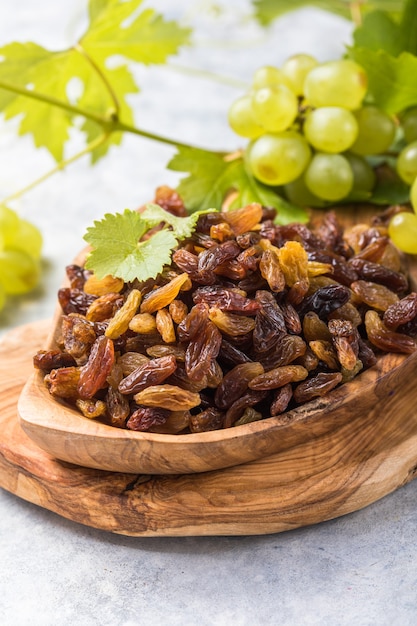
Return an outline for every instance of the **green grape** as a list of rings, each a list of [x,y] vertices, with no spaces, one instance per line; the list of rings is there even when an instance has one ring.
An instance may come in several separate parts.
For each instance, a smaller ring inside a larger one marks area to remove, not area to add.
[[[12,295],[23,294],[33,289],[38,282],[40,273],[40,263],[24,252],[16,250],[8,249],[0,253],[0,279],[6,293]]]
[[[19,221],[19,226],[11,246],[14,249],[27,253],[35,259],[40,259],[43,242],[42,236],[38,228],[27,220],[21,219]]]
[[[411,187],[410,192],[410,199],[414,212],[417,213],[417,177],[416,177]]]
[[[309,207],[322,208],[327,204],[321,199],[314,195],[307,187],[303,175],[294,181],[289,183],[284,186],[284,191],[287,198],[292,204],[303,207]]]
[[[250,95],[244,95],[233,102],[228,112],[228,121],[231,128],[236,134],[246,138],[253,139],[262,135],[265,131],[255,120],[252,107],[252,100]]]
[[[307,74],[304,85],[304,94],[308,105],[315,107],[328,106],[340,106],[350,110],[354,110],[359,108],[366,93],[367,89],[367,78],[365,70],[359,65],[353,61],[348,59],[342,59],[321,64],[314,68]]]
[[[396,131],[396,127],[394,122],[390,116],[381,110],[374,106],[366,106],[354,113],[358,124],[358,135],[356,140],[350,150],[360,155],[375,155],[383,153],[390,147],[394,140]]]
[[[305,173],[305,181],[307,186],[313,194],[325,200],[334,201],[340,200],[346,197],[350,192],[353,186],[353,173],[348,161],[344,156],[337,154],[316,153],[313,157]]]
[[[252,105],[255,121],[268,132],[278,132],[283,131],[290,127],[297,115],[298,111],[298,101],[296,96],[289,88],[284,85],[276,85],[262,88],[254,92],[252,96]]]
[[[362,157],[356,154],[350,153],[348,152],[343,155],[348,161],[351,167],[353,174],[353,183],[352,192],[371,192],[375,186],[376,180],[375,172],[368,162]]]
[[[4,205],[0,205],[0,231],[2,235],[3,241],[3,245],[6,246],[10,244],[14,239],[17,231],[19,227],[19,218],[17,214],[11,209]]]
[[[296,54],[287,59],[282,66],[281,70],[284,75],[290,82],[292,88],[295,94],[301,96],[304,92],[304,84],[306,76],[312,69],[318,65],[318,61],[313,57],[307,54]]]
[[[408,144],[416,140],[417,140],[417,106],[405,112],[401,119],[401,124],[403,131],[405,140]]]
[[[396,168],[399,175],[402,180],[406,183],[411,185],[415,179],[417,175],[417,140],[405,146],[398,156]]]
[[[291,88],[291,83],[289,80],[281,70],[273,66],[263,66],[256,70],[253,77],[252,86],[255,91],[264,87],[272,86],[280,84],[284,84],[289,88]]]
[[[390,238],[397,247],[404,252],[410,254],[417,254],[417,214],[405,212],[400,212],[393,216],[390,221],[388,228],[388,233]]]
[[[285,131],[285,132],[274,134],[266,134],[254,141],[251,146],[248,158],[249,167],[255,178],[264,183],[271,186],[283,185],[292,181],[299,177],[305,169],[311,157],[311,151],[306,140],[298,133],[294,131]]]
[[[354,142],[357,136],[358,130],[358,125],[354,116],[351,112],[340,107],[323,107],[313,110],[308,114],[303,128],[305,137],[313,147],[320,151],[334,153],[339,153],[348,149]]]

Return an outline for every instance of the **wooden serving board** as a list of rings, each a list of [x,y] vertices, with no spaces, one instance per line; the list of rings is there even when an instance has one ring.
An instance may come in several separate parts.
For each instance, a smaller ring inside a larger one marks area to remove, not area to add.
[[[240,466],[198,474],[161,476],[124,474],[85,468],[58,461],[42,450],[26,436],[19,424],[16,407],[19,394],[32,369],[32,357],[36,350],[44,346],[51,322],[45,321],[17,328],[6,335],[0,345],[0,486],[18,496],[76,522],[115,533],[134,536],[246,535],[275,533],[328,520],[365,507],[413,479],[417,473],[417,412],[408,395],[404,396],[409,408],[409,417],[400,424],[394,420],[378,417],[378,429],[374,427],[372,416],[358,416],[331,433],[331,442],[324,436],[310,440],[301,445]],[[400,387],[396,394],[396,402],[402,403]]]

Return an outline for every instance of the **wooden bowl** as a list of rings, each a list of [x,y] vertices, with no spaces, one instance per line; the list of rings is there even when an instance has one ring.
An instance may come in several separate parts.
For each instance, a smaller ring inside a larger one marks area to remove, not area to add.
[[[323,448],[314,444],[326,440],[326,449],[331,452],[332,441],[338,441],[341,433],[346,440],[346,453],[353,453],[350,446],[352,441],[357,441],[359,432],[362,446],[368,446],[370,456],[382,453],[392,436],[387,434],[396,432],[395,443],[417,434],[417,419],[411,419],[410,414],[414,415],[417,396],[415,384],[417,368],[417,352],[411,355],[387,354],[379,358],[376,365],[333,391],[323,398],[302,405],[282,415],[227,429],[196,434],[172,435],[123,430],[85,418],[76,411],[51,397],[43,381],[43,373],[34,371],[20,395],[18,410],[21,425],[27,435],[43,449],[58,459],[86,467],[118,472],[149,474],[185,474],[205,472],[239,465],[286,451],[311,442],[310,450],[313,456],[318,449],[323,455]],[[53,347],[56,328],[61,315],[57,311],[47,347]],[[417,282],[417,267],[413,261],[410,271],[412,280]],[[381,436],[387,428],[386,440]]]

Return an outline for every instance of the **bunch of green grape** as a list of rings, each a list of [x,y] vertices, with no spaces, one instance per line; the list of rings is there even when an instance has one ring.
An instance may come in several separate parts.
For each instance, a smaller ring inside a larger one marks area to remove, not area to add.
[[[399,153],[396,164],[397,173],[404,182],[410,185],[410,200],[414,212],[410,212],[406,211],[397,213],[391,220],[389,226],[389,235],[396,245],[405,252],[411,254],[417,254],[417,107],[413,107],[400,116],[401,125],[406,145]]]
[[[20,218],[14,210],[0,204],[0,309],[2,309],[8,295],[19,295],[31,291],[38,283],[40,275],[40,261],[42,246],[42,237],[37,227],[28,221]]]
[[[389,115],[367,99],[367,76],[365,70],[353,60],[343,59],[321,63],[308,54],[297,54],[287,59],[281,67],[263,66],[255,72],[250,90],[231,104],[228,115],[229,124],[237,134],[250,140],[245,151],[246,166],[255,178],[266,185],[276,187],[294,204],[313,207],[325,207],[339,201],[359,201],[370,197],[377,181],[371,159],[389,153],[402,132],[404,147],[395,159],[398,176],[410,186],[411,201],[417,213],[417,107],[395,117]],[[417,253],[417,215],[403,212],[391,224],[392,238],[406,252]]]

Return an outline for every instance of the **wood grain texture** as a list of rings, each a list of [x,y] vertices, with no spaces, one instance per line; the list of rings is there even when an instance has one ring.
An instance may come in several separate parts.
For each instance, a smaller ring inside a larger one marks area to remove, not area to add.
[[[7,335],[0,346],[0,486],[22,498],[76,522],[115,533],[136,536],[242,535],[274,533],[321,522],[363,508],[413,479],[417,472],[417,421],[415,380],[416,360],[411,357],[391,360],[395,366],[376,383],[363,412],[357,404],[347,420],[330,412],[325,418],[335,422],[331,428],[313,427],[307,438],[308,424],[301,421],[300,431],[305,441],[299,442],[300,435],[292,437],[279,451],[252,462],[225,469],[190,475],[150,475],[109,472],[85,468],[58,461],[40,448],[22,431],[17,416],[16,404],[21,389],[32,368],[32,354],[45,343],[50,321],[17,328]]]

